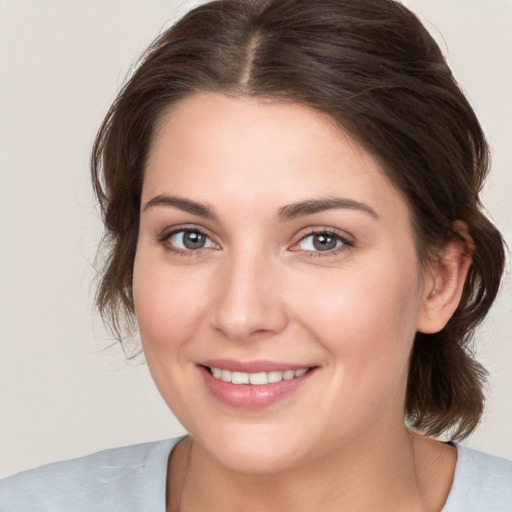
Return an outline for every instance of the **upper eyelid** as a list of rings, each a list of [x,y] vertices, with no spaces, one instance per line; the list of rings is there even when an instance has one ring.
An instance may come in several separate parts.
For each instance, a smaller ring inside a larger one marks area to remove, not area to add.
[[[211,239],[212,237],[209,230],[201,226],[186,224],[180,225],[165,228],[160,231],[159,230],[158,239],[163,240],[167,239],[171,236],[180,232],[187,232],[196,231],[206,236]]]
[[[355,243],[355,237],[346,231],[330,227],[320,227],[306,228],[305,230],[301,230],[297,236],[296,234],[296,244],[300,241],[309,236],[317,234],[329,234],[338,237],[348,243]]]
[[[315,231],[307,234],[303,236],[298,240],[299,242],[305,239],[315,235],[327,235],[341,240],[345,242],[350,242],[349,238],[332,231]]]
[[[331,227],[323,226],[312,227],[304,228],[297,233],[293,238],[292,246],[296,245],[309,236],[317,234],[328,234],[339,238],[347,245],[354,245],[355,241],[355,237],[343,230]],[[157,237],[158,241],[163,242],[169,239],[171,236],[180,232],[196,231],[208,237],[211,241],[220,246],[221,245],[212,234],[210,230],[200,225],[194,224],[183,224],[174,226],[161,230]]]
[[[356,241],[354,237],[344,231],[332,228],[322,227],[311,228],[306,232],[296,238],[294,243],[287,249],[293,252],[301,252],[304,256],[313,257],[329,257],[341,254],[355,246]],[[339,239],[342,243],[341,246],[331,249],[323,251],[317,250],[308,250],[294,249],[304,240],[310,236],[316,235],[314,234],[327,234],[332,235]]]
[[[212,249],[212,247],[201,247],[194,249],[183,249],[174,245],[170,241],[171,238],[178,233],[195,232],[205,236],[214,246],[220,246],[207,232],[204,228],[193,226],[174,226],[163,230],[156,238],[156,242],[163,245],[169,251],[179,254],[192,256],[200,254],[206,250]]]

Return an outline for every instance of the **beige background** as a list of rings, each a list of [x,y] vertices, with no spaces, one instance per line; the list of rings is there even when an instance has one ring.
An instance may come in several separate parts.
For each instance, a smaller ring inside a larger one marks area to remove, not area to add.
[[[89,184],[88,156],[94,133],[135,57],[174,16],[187,10],[194,2],[154,0],[0,0],[0,46],[2,69],[0,84],[0,238],[1,242],[0,263],[0,476],[54,460],[72,457],[100,449],[177,435],[183,432],[154,389],[145,366],[126,362],[118,346],[107,348],[110,343],[92,309],[93,258],[102,231]],[[406,4],[421,15],[445,50],[458,78],[480,116],[493,148],[494,166],[484,197],[489,213],[512,245],[512,125],[512,31],[512,4],[511,0],[406,0]],[[467,445],[512,458],[512,281],[509,274],[493,312],[478,334],[478,355],[492,373],[486,419]]]

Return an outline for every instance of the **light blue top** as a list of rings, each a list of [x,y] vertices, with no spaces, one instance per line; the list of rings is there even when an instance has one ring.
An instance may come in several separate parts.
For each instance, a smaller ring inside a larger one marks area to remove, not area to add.
[[[107,450],[73,460],[58,462],[14,475],[0,481],[0,512],[165,512],[165,503],[167,463],[170,452],[180,438]],[[512,461],[482,453],[456,444],[458,457],[452,489],[442,512],[512,512]]]

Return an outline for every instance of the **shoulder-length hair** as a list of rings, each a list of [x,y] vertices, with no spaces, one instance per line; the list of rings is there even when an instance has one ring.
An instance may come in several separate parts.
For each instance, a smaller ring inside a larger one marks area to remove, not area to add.
[[[376,158],[385,174],[407,201],[413,223],[418,257],[422,266],[432,262],[447,239],[457,235],[451,230],[455,219],[464,221],[474,242],[472,263],[459,306],[443,331],[433,334],[417,333],[413,346],[404,412],[411,426],[433,436],[449,431],[453,439],[463,438],[476,428],[483,410],[485,371],[471,354],[470,343],[476,326],[483,320],[497,293],[504,265],[504,244],[499,232],[482,213],[479,196],[488,168],[488,147],[474,111],[459,88],[437,44],[415,16],[401,4],[391,0],[217,0],[195,8],[154,41],[109,110],[98,133],[92,153],[92,177],[105,225],[106,257],[97,294],[97,306],[118,339],[122,339],[128,327],[133,327],[132,273],[138,235],[140,202],[145,165],[153,135],[164,112],[179,100],[196,92],[214,92],[237,97],[257,97],[303,104],[329,115]]]

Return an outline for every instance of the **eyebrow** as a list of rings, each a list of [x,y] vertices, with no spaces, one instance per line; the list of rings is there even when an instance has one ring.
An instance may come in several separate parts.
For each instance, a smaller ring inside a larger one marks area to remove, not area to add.
[[[182,198],[175,196],[168,196],[163,194],[155,197],[148,201],[143,208],[143,212],[152,207],[158,206],[173,207],[188,213],[206,218],[212,220],[217,220],[217,216],[210,206],[193,201],[189,199]]]
[[[348,209],[361,211],[368,214],[374,218],[379,219],[378,214],[369,205],[351,199],[343,198],[328,198],[326,199],[316,199],[301,201],[283,207],[279,209],[277,217],[279,221],[287,221],[302,216],[310,215],[324,211],[334,209]]]
[[[368,214],[374,218],[379,219],[378,214],[368,205],[351,199],[343,198],[329,198],[325,199],[314,199],[306,200],[290,204],[280,208],[277,215],[278,221],[283,222],[294,219],[298,217],[310,215],[328,210],[337,209],[348,209],[361,211]],[[144,205],[143,211],[156,206],[173,207],[188,213],[206,218],[212,220],[219,220],[212,207],[192,200],[174,196],[168,196],[163,194],[154,197]]]

